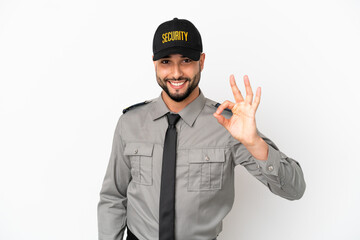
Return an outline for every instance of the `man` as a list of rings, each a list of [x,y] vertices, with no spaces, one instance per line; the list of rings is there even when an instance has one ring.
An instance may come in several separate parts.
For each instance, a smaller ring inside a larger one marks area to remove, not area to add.
[[[305,191],[305,184],[302,171],[299,163],[283,154],[272,141],[256,129],[255,114],[260,102],[261,88],[257,89],[255,99],[247,76],[243,77],[247,96],[243,97],[237,86],[233,74],[230,78],[230,83],[236,102],[225,101],[221,105],[205,97],[198,85],[204,65],[205,55],[202,51],[202,43],[200,34],[194,25],[187,20],[175,18],[160,25],[155,33],[153,43],[153,58],[158,85],[164,90],[157,98],[137,104],[125,109],[117,124],[113,141],[112,151],[100,194],[100,201],[98,205],[98,217],[99,239],[104,240],[122,239],[126,226],[129,239],[153,240],[158,239],[165,240],[214,240],[222,230],[222,221],[231,209],[234,199],[234,167],[241,164],[273,193],[290,200],[300,199]]]

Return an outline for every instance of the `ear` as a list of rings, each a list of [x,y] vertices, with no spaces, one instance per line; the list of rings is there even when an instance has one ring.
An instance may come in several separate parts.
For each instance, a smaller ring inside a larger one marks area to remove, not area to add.
[[[153,62],[155,68],[156,66],[156,61],[153,60],[153,54],[151,59]]]
[[[205,57],[205,53],[201,53],[200,58],[200,62],[201,72],[203,70],[204,66]]]

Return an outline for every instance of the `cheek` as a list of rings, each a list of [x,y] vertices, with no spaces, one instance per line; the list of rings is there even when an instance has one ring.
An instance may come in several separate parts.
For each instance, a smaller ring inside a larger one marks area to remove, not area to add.
[[[186,67],[183,72],[188,76],[190,77],[194,77],[199,71],[200,69],[198,65],[190,65]]]
[[[163,78],[167,77],[167,76],[170,72],[169,68],[160,66],[158,66],[156,70],[156,74],[163,79]]]

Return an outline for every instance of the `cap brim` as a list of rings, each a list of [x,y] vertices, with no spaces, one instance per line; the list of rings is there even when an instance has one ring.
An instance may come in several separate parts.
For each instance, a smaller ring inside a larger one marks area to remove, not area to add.
[[[195,61],[198,61],[200,58],[201,52],[197,50],[194,50],[189,48],[185,48],[177,46],[169,48],[167,48],[162,50],[157,53],[155,53],[153,57],[153,61],[163,58],[172,54],[180,54],[191,59]]]

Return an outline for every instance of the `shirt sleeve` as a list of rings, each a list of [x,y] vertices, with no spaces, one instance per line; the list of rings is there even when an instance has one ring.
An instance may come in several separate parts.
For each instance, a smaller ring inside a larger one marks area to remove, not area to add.
[[[281,152],[274,142],[258,131],[259,136],[268,144],[268,160],[259,160],[253,157],[243,144],[239,142],[233,146],[234,159],[235,165],[242,164],[247,170],[247,171],[268,187],[270,191],[277,195],[290,200],[298,200],[303,196],[306,186],[301,166],[298,162]]]
[[[121,116],[117,124],[113,138],[112,149],[110,157],[100,193],[100,200],[97,207],[98,225],[98,232],[99,240],[121,240],[123,237],[126,225],[127,199],[127,187],[131,178],[130,169],[130,165],[128,161],[124,156],[124,148],[121,136]]]

